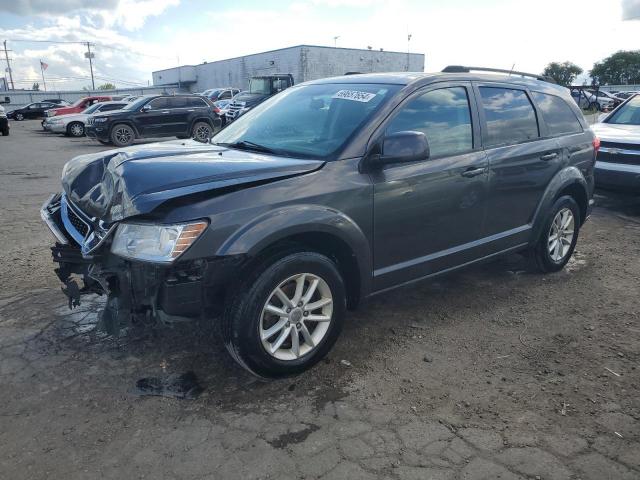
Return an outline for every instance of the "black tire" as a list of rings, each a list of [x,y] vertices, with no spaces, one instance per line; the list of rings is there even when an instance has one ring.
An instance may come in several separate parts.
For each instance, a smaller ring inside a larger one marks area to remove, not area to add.
[[[2,136],[9,136],[9,130],[8,128],[2,131]]]
[[[311,251],[286,254],[266,262],[267,266],[246,276],[246,280],[231,288],[235,295],[229,294],[221,323],[221,332],[226,348],[234,359],[243,367],[258,376],[273,378],[284,377],[298,374],[310,368],[323,358],[333,346],[342,329],[346,308],[346,292],[343,280],[335,264],[325,256]],[[322,279],[330,289],[333,307],[328,328],[320,341],[308,352],[295,359],[283,360],[271,355],[263,345],[259,330],[264,307],[275,289],[285,280],[300,273],[309,273]]]
[[[111,130],[110,137],[112,143],[117,147],[125,147],[130,145],[134,142],[135,138],[135,132],[132,127],[126,124],[115,124]]]
[[[569,260],[575,248],[578,239],[581,222],[581,215],[579,206],[571,196],[562,196],[556,200],[549,212],[545,220],[539,237],[535,245],[532,249],[532,258],[536,269],[541,272],[546,273],[556,272],[562,270]],[[558,213],[565,209],[569,209],[573,217],[573,234],[568,249],[559,260],[553,258],[550,249],[552,245],[551,237],[552,235],[552,227]]]
[[[21,113],[16,113],[14,116],[16,121],[23,121],[24,119],[24,115]]]
[[[191,136],[193,139],[203,143],[207,143],[212,135],[214,131],[212,126],[205,122],[196,122],[193,126],[191,132]]]
[[[70,136],[75,137],[81,137],[85,135],[85,131],[84,124],[81,122],[71,122],[67,127],[66,133]]]

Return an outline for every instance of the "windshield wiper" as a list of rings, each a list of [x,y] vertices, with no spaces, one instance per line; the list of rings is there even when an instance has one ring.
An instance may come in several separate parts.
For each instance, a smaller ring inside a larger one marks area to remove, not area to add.
[[[242,150],[248,150],[272,154],[276,154],[277,152],[271,148],[249,141],[243,140],[238,142],[230,143],[218,143],[218,145],[234,148]]]

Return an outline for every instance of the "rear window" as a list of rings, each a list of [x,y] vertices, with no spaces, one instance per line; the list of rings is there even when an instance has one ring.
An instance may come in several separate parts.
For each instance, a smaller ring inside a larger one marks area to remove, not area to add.
[[[488,130],[484,134],[485,146],[510,145],[537,138],[539,134],[537,120],[534,108],[525,92],[521,90],[496,87],[480,87],[481,98]]]
[[[571,108],[563,99],[557,96],[538,92],[532,92],[534,100],[542,113],[542,116],[552,136],[565,134],[578,133],[583,131],[581,124]]]
[[[206,107],[208,106],[204,99],[197,97],[189,97],[188,96],[187,101],[189,107],[194,107],[199,108]]]

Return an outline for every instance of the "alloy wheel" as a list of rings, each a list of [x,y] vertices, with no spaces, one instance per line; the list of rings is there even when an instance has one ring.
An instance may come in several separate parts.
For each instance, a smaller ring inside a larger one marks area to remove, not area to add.
[[[115,134],[118,143],[124,144],[128,144],[132,139],[132,135],[131,131],[127,128],[125,127],[121,127],[116,129]]]
[[[77,137],[82,136],[84,132],[84,127],[80,124],[76,123],[71,126],[70,131],[72,135],[72,136]]]
[[[277,286],[269,296],[262,310],[258,328],[261,342],[264,348],[269,354],[277,359],[286,361],[295,360],[313,351],[321,342],[328,332],[333,312],[333,295],[326,281],[316,275],[309,273],[300,273],[286,279]]]
[[[17,113],[15,117],[17,121],[22,121],[24,118],[23,114],[19,113]]]
[[[194,135],[195,139],[199,141],[204,143],[208,142],[210,135],[211,129],[206,125],[201,125],[195,130]]]
[[[554,262],[559,263],[565,258],[571,247],[575,231],[575,221],[573,213],[570,209],[565,207],[560,210],[554,218],[549,231],[548,242],[548,251],[551,258]]]

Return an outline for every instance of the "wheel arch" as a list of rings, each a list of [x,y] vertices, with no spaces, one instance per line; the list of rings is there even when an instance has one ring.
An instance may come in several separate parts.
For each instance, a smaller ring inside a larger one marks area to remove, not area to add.
[[[235,232],[216,252],[217,256],[244,255],[249,258],[249,264],[254,264],[255,260],[259,261],[279,251],[286,251],[292,248],[314,251],[327,256],[336,262],[346,284],[349,308],[355,308],[361,299],[371,291],[371,255],[368,240],[362,231],[352,219],[338,211],[319,206],[296,206],[269,212]]]
[[[541,230],[543,226],[546,214],[558,198],[565,195],[571,196],[579,206],[581,215],[580,224],[585,222],[589,206],[589,191],[587,182],[583,175],[578,168],[573,165],[562,170],[555,175],[547,187],[534,215],[531,242],[533,244],[539,236]]]
[[[135,138],[140,138],[140,134],[137,128],[133,122],[129,120],[126,119],[122,120],[115,120],[109,129],[109,137],[110,139],[114,128],[118,125],[124,124],[132,128],[134,132],[135,136]]]

